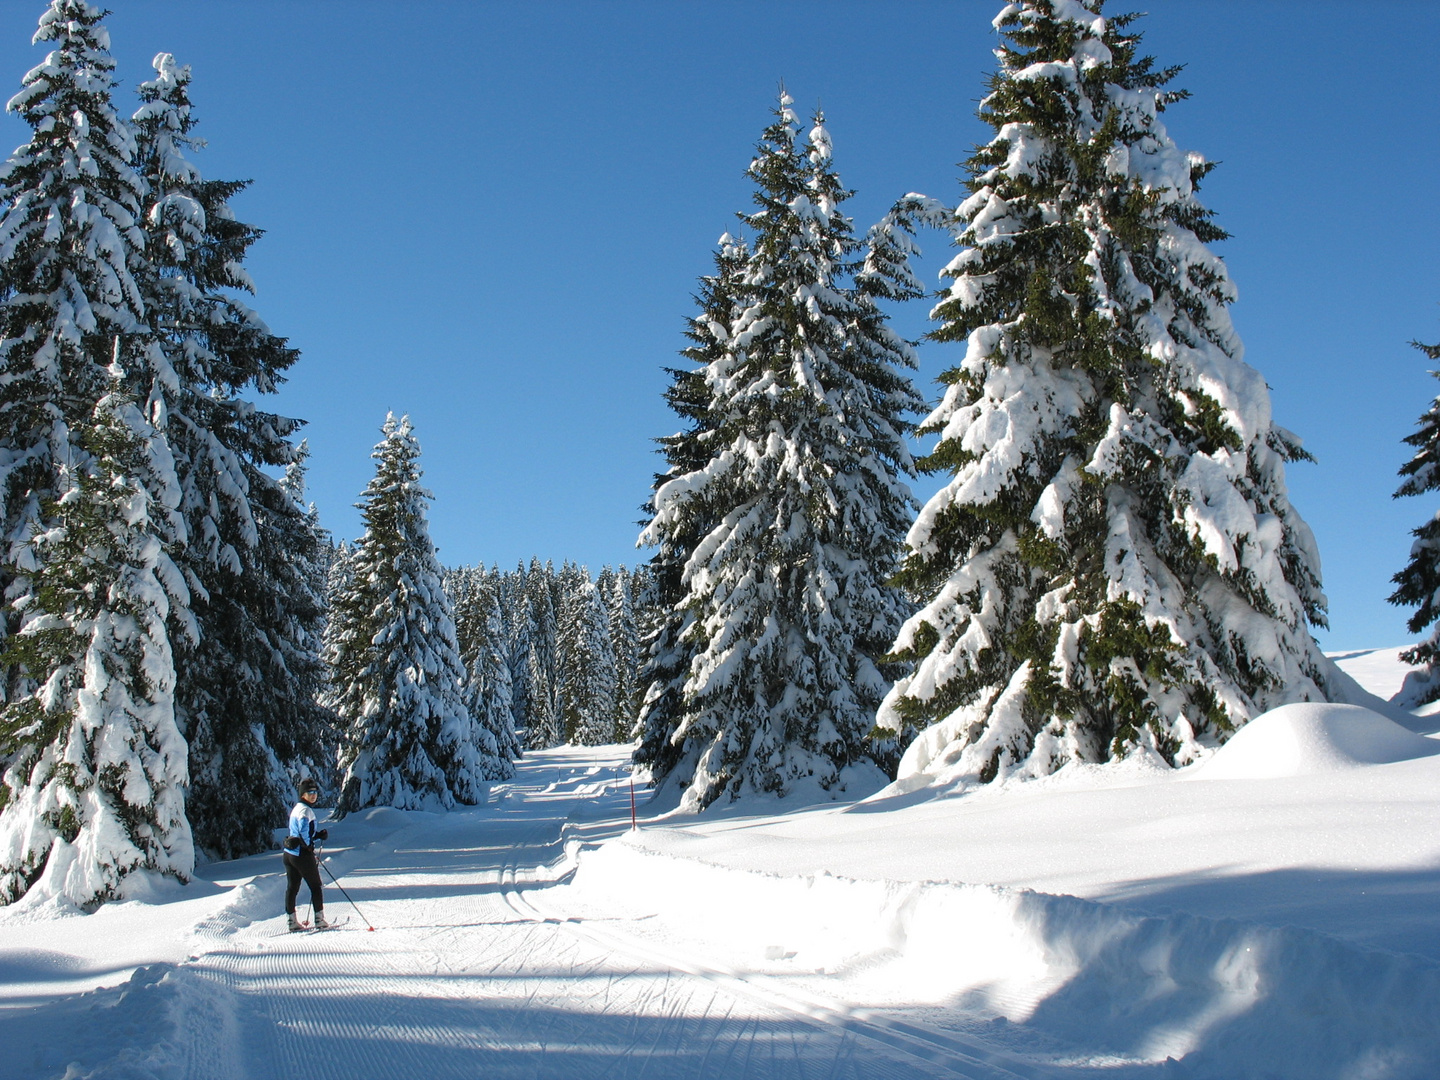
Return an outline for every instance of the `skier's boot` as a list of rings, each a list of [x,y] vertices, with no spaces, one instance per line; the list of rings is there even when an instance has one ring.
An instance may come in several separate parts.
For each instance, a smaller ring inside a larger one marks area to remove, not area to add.
[[[289,932],[301,932],[307,928],[297,918],[293,912],[287,914],[287,928]]]
[[[331,928],[332,924],[326,920],[322,909],[316,909],[314,912],[314,921],[313,925],[315,930],[325,930]]]

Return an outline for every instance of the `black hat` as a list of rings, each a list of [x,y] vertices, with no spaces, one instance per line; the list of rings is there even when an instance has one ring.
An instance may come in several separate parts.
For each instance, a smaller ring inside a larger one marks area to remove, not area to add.
[[[307,777],[299,782],[298,787],[298,793],[302,796],[311,793],[319,794],[320,790],[318,783],[313,779]]]

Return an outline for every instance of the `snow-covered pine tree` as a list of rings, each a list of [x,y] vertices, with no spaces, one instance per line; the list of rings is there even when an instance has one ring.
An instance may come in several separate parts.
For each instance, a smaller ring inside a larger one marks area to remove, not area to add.
[[[741,281],[743,309],[730,326],[723,352],[702,374],[711,398],[704,412],[714,430],[705,466],[669,480],[655,495],[655,518],[643,537],[652,544],[705,518],[710,530],[689,555],[683,573],[684,601],[696,620],[685,630],[684,646],[693,651],[680,726],[665,741],[684,747],[671,779],[685,786],[684,804],[700,810],[720,797],[762,792],[784,795],[801,783],[837,791],[845,768],[863,760],[876,709],[889,685],[878,666],[905,614],[903,597],[888,585],[915,502],[900,474],[912,472],[904,417],[921,405],[904,370],[915,364],[910,349],[886,329],[871,285],[859,287],[863,246],[839,207],[848,196],[833,168],[830,138],[818,113],[805,143],[790,98],[784,94],[751,166],[757,211],[744,217],[754,236]]]
[[[419,446],[407,417],[386,419],[383,440],[375,447],[376,473],[358,503],[366,529],[349,560],[350,585],[332,598],[332,620],[337,629],[327,640],[335,707],[344,731],[340,762],[344,775],[337,811],[344,814],[377,804],[407,809],[448,809],[457,802],[472,804],[480,797],[479,785],[499,764],[488,757],[461,696],[465,674],[456,647],[453,618],[426,520],[425,502],[433,496],[420,484]]]
[[[641,563],[628,574],[628,588],[635,614],[638,638],[642,642],[653,631],[658,623],[655,612],[647,603],[645,599],[651,591],[653,575],[647,563]]]
[[[506,730],[511,723],[509,673],[503,657],[503,647],[496,647],[495,641],[504,642],[504,630],[495,599],[481,566],[466,569],[469,587],[464,590],[471,605],[471,618],[477,611],[484,613],[479,627],[472,627],[472,652],[468,657],[456,646],[466,676],[462,689],[462,700],[471,721],[471,738],[479,760],[478,773],[482,780],[506,779],[514,774],[510,747],[513,737],[506,739]]]
[[[50,890],[86,903],[114,894],[124,873],[145,867],[184,877],[193,863],[190,834],[184,820],[184,741],[173,728],[171,643],[151,616],[172,613],[182,624],[189,596],[160,548],[182,538],[182,525],[174,511],[171,455],[147,408],[125,404],[115,380],[146,388],[158,380],[136,274],[144,271],[144,235],[137,225],[144,181],[133,171],[134,138],[111,104],[114,65],[100,10],[80,0],[55,0],[42,16],[34,41],[54,45],[8,105],[33,131],[0,170],[0,526],[0,589],[5,597],[4,634],[13,643],[0,660],[4,720],[0,724],[0,901],[15,899],[42,873]],[[76,674],[76,649],[95,664]],[[97,545],[93,552],[76,546],[82,534]],[[78,853],[88,865],[61,865]]]
[[[485,595],[485,572],[483,566],[467,567],[447,568],[442,575],[442,584],[451,604],[455,623],[457,647],[463,665],[469,670],[486,630],[485,626],[488,615],[488,606]]]
[[[685,604],[684,567],[716,520],[707,505],[695,500],[668,516],[663,529],[649,528],[640,540],[657,548],[643,569],[644,580],[635,591],[647,620],[640,637],[637,711],[632,736],[639,739],[632,759],[658,779],[669,775],[684,757],[686,746],[673,740],[684,719],[684,690],[694,650],[686,641],[686,631],[694,620],[694,612]],[[657,440],[667,468],[654,476],[651,501],[643,508],[654,518],[654,495],[670,482],[703,469],[714,454],[714,427],[710,415],[711,394],[705,376],[711,365],[727,359],[731,328],[744,308],[742,279],[749,253],[746,246],[728,233],[721,236],[713,258],[714,272],[698,279],[697,313],[687,319],[686,336],[691,342],[680,354],[694,366],[667,369],[672,379],[664,400],[686,425],[681,431]]]
[[[1195,194],[1211,165],[1176,148],[1159,119],[1162,109],[1185,95],[1165,88],[1175,73],[1140,57],[1131,17],[1103,18],[1095,1],[1023,0],[998,15],[1000,68],[979,111],[997,134],[968,161],[970,195],[955,214],[960,253],[944,272],[952,281],[936,311],[936,340],[966,342],[964,359],[942,377],[947,393],[920,430],[940,436],[925,466],[954,476],[926,505],[908,536],[910,551],[901,580],[928,603],[906,623],[893,652],[917,667],[894,686],[879,717],[883,725],[933,725],[908,750],[905,771],[937,769],[984,782],[1007,773],[1045,773],[1069,760],[1099,761],[1147,744],[1179,763],[1265,709],[1293,700],[1325,698],[1326,664],[1306,624],[1324,625],[1325,606],[1314,539],[1285,494],[1284,462],[1306,457],[1295,437],[1272,424],[1267,385],[1245,361],[1227,309],[1234,295],[1224,264],[1205,245],[1225,237]]]
[[[294,778],[325,773],[333,764],[333,733],[313,694],[322,677],[317,645],[324,616],[321,585],[307,574],[329,542],[302,500],[273,472],[298,466],[302,453],[291,439],[301,422],[256,408],[244,395],[273,392],[299,355],[235,295],[254,290],[242,262],[261,231],[237,220],[228,203],[246,182],[204,180],[186,155],[197,145],[189,93],[190,71],[163,52],[154,59],[155,77],[139,86],[141,106],[134,116],[137,168],[146,184],[144,223],[150,260],[138,277],[158,351],[156,385],[136,389],[163,404],[164,429],[174,449],[189,540],[177,557],[193,592],[197,629],[176,625],[177,711],[191,748],[189,814],[199,846],[219,858],[264,849],[292,798]]]
[[[3,451],[3,525],[6,548],[0,566],[6,601],[6,633],[18,628],[32,568],[17,564],[16,545],[27,551],[29,537],[46,531],[42,507],[58,498],[62,470],[75,457],[67,447],[109,389],[109,368],[119,339],[130,375],[143,375],[146,355],[134,349],[143,332],[143,301],[131,271],[142,264],[145,235],[138,225],[144,181],[133,171],[134,145],[130,131],[111,102],[114,65],[100,11],[81,0],[55,0],[41,17],[34,43],[53,43],[52,52],[24,77],[23,88],[6,105],[32,128],[31,140],[13,153],[0,171],[0,392],[0,447]],[[4,699],[17,700],[35,681],[22,668],[7,667]]]
[[[567,594],[574,591],[578,584],[582,567],[565,560],[560,571],[556,571],[551,560],[545,560],[545,580],[549,587],[554,618],[554,634],[551,651],[553,668],[552,691],[556,705],[556,715],[559,716],[559,697],[562,686],[562,678],[559,666],[559,639],[562,614],[565,608]],[[584,572],[584,579],[589,581],[587,568]]]
[[[513,724],[512,683],[508,657],[508,642],[500,599],[500,577],[492,573],[474,592],[484,616],[469,663],[465,698],[467,707],[479,731],[479,737],[484,744],[494,743],[493,753],[482,755],[485,778],[492,780],[507,779],[515,773],[512,762],[522,754]]]
[[[561,742],[573,742],[573,725],[570,721],[573,711],[570,699],[570,684],[578,646],[580,615],[581,586],[590,582],[588,570],[566,559],[554,579],[553,593],[556,617],[555,660],[555,689],[556,711]]]
[[[309,447],[302,439],[275,486],[251,483],[252,503],[259,542],[235,602],[246,610],[255,628],[250,638],[267,642],[270,649],[259,656],[271,678],[295,698],[275,707],[262,727],[265,742],[281,772],[272,765],[269,776],[283,794],[293,779],[315,778],[326,791],[338,790],[339,733],[334,715],[322,705],[326,683],[321,653],[327,616],[328,577],[335,550],[327,530],[320,525],[318,509],[306,500]],[[264,697],[254,701],[257,708],[278,691],[272,684]]]
[[[1414,538],[1408,564],[1391,579],[1397,587],[1388,599],[1391,604],[1417,608],[1406,624],[1410,634],[1419,634],[1434,626],[1428,638],[1400,654],[1406,663],[1425,666],[1410,703],[1417,706],[1440,700],[1440,599],[1440,511],[1431,519],[1412,531]],[[1440,488],[1440,396],[1419,420],[1416,430],[1403,441],[1416,449],[1414,455],[1399,471],[1404,480],[1395,493],[1395,497],[1417,496]],[[1432,360],[1440,360],[1440,345],[1425,345],[1415,340],[1412,344]],[[1431,372],[1439,379],[1440,372]]]
[[[561,655],[564,673],[561,720],[563,736],[567,742],[579,745],[600,745],[612,741],[614,733],[615,664],[609,637],[609,619],[603,598],[584,567],[580,567],[567,599]]]
[[[595,577],[594,582],[608,610],[610,598],[617,572],[612,566],[605,564],[599,574]]]
[[[620,743],[630,741],[635,726],[639,708],[638,666],[639,652],[639,633],[631,595],[630,576],[622,565],[617,571],[607,567],[596,584],[606,605],[610,645],[615,667],[614,710],[611,736],[605,741]]]
[[[512,708],[513,725],[516,733],[525,732],[528,726],[530,691],[530,655],[535,627],[525,589],[525,569],[522,561],[513,573],[504,575],[501,586],[503,598],[502,614],[506,614],[509,668],[511,676]]]
[[[15,546],[31,571],[21,627],[6,643],[4,663],[20,667],[36,681],[31,690],[0,708],[7,760],[0,804],[0,903],[22,897],[61,897],[84,907],[121,896],[127,875],[147,870],[186,881],[194,866],[192,835],[185,813],[187,747],[173,716],[174,669],[166,623],[170,604],[186,602],[184,584],[165,547],[173,533],[179,494],[169,448],[135,404],[121,393],[118,365],[110,394],[95,406],[92,417],[71,429],[71,460],[60,469],[58,496],[40,507],[46,527]]]
[[[338,722],[341,693],[361,673],[365,644],[362,636],[366,630],[366,622],[355,600],[355,550],[348,542],[342,541],[334,548],[328,567],[325,594],[327,616],[322,639],[322,653],[324,680],[319,702]]]
[[[557,687],[556,653],[557,645],[557,617],[552,580],[555,575],[549,564],[543,565],[533,556],[525,581],[525,595],[530,614],[530,646],[527,663],[527,749],[542,749],[558,745],[562,742],[556,693]]]

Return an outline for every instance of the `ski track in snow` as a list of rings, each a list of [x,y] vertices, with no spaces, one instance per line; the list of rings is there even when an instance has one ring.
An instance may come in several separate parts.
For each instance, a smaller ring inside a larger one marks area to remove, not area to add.
[[[377,930],[355,917],[331,934],[284,934],[280,875],[269,873],[236,890],[230,903],[195,926],[190,961],[142,968],[122,987],[53,999],[37,1008],[0,1011],[0,1043],[34,1047],[34,1053],[0,1055],[0,1077],[246,1080],[388,1080],[409,1077],[695,1080],[881,1080],[940,1076],[996,1080],[1042,1075],[1024,1066],[1013,1072],[982,1046],[896,1018],[854,1011],[783,980],[722,970],[655,948],[617,923],[566,914],[563,908],[563,849],[567,819],[584,807],[589,838],[624,829],[629,795],[612,782],[613,770],[537,757],[524,761],[514,781],[493,786],[487,815],[428,816],[365,849],[336,852],[329,866]],[[349,906],[327,878],[327,913],[340,916]]]
[[[514,880],[513,869],[507,870],[505,899],[519,916],[559,927],[603,949],[608,948],[653,960],[659,966],[703,979],[753,1001],[774,1005],[785,1011],[809,1018],[819,1029],[836,1029],[902,1052],[919,1066],[936,1065],[950,1075],[983,1078],[1010,1078],[1039,1076],[1037,1071],[1021,1062],[1008,1061],[989,1049],[930,1028],[887,1017],[876,1017],[759,973],[744,974],[720,968],[664,950],[628,935],[597,929],[582,919],[546,914]]]

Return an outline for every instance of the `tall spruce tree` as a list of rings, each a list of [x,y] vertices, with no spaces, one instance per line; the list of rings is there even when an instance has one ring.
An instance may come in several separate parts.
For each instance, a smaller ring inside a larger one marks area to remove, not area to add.
[[[143,314],[144,234],[138,224],[145,181],[134,171],[134,138],[111,104],[114,65],[100,10],[80,0],[55,0],[42,16],[34,40],[53,47],[8,105],[33,131],[0,171],[0,475],[0,588],[4,594],[3,712],[0,717],[0,901],[14,900],[43,876],[46,890],[85,904],[116,895],[126,873],[147,868],[184,877],[194,862],[184,816],[184,741],[175,729],[171,696],[174,677],[169,638],[156,622],[171,614],[183,624],[189,597],[166,552],[184,537],[174,508],[172,459],[145,392],[163,377]],[[139,387],[138,404],[124,391]]]
[[[3,563],[7,632],[18,627],[30,568],[18,564],[15,549],[46,529],[42,507],[58,497],[63,468],[76,456],[68,449],[110,387],[109,367],[119,346],[126,374],[143,383],[150,354],[144,347],[143,300],[133,272],[143,264],[144,233],[138,225],[144,183],[133,167],[135,148],[130,129],[113,109],[114,65],[100,11],[81,0],[55,0],[43,15],[33,41],[55,45],[44,61],[25,76],[23,89],[6,105],[32,128],[32,138],[13,153],[0,173],[0,338],[0,438],[7,464],[3,477],[5,555]],[[22,695],[33,678],[20,668],[7,668],[6,700]]]
[[[22,667],[38,681],[31,691],[0,709],[0,724],[10,748],[0,820],[0,903],[28,895],[90,905],[123,895],[124,878],[137,871],[153,871],[185,881],[194,867],[193,837],[185,814],[186,744],[175,721],[173,698],[175,675],[166,622],[170,604],[186,600],[184,587],[166,548],[179,492],[168,447],[137,406],[121,392],[118,366],[111,393],[96,405],[90,423],[76,427],[72,461],[62,469],[59,496],[42,508],[48,528],[29,537],[32,590],[19,632],[8,639],[4,662]]]
[[[468,670],[484,635],[486,618],[485,575],[483,566],[448,568],[442,573],[442,584],[451,604],[455,623],[457,647],[462,662]]]
[[[505,575],[501,586],[503,599],[502,614],[509,614],[506,620],[509,664],[511,679],[511,692],[513,725],[516,732],[524,732],[528,725],[530,690],[530,657],[535,628],[533,619],[525,591],[525,569],[522,561],[513,573]]]
[[[685,788],[685,805],[701,810],[718,798],[761,792],[785,795],[800,783],[837,791],[843,769],[865,758],[875,710],[889,685],[879,663],[905,613],[901,594],[887,586],[914,503],[901,474],[911,472],[904,417],[921,404],[904,370],[915,365],[910,348],[887,330],[871,288],[858,285],[864,247],[839,207],[848,196],[833,168],[829,135],[819,114],[805,142],[789,96],[784,94],[750,169],[758,209],[744,218],[755,238],[739,281],[742,309],[725,330],[724,350],[704,370],[706,421],[713,429],[704,466],[673,478],[658,490],[647,542],[686,536],[700,519],[708,527],[682,569],[683,605],[694,615],[682,641],[692,654],[679,724],[664,741],[683,748],[669,779]]]
[[[656,611],[643,599],[650,593],[653,574],[647,563],[640,563],[628,576],[628,585],[636,620],[637,635],[642,643],[653,630],[658,622]]]
[[[332,731],[313,694],[321,678],[318,644],[324,613],[321,584],[307,574],[328,542],[304,504],[274,471],[296,467],[302,454],[291,438],[301,422],[257,408],[245,395],[274,391],[299,355],[236,296],[254,290],[242,262],[261,231],[237,220],[228,203],[246,182],[204,180],[186,155],[196,146],[188,69],[163,52],[154,58],[155,78],[139,86],[141,106],[134,116],[137,168],[145,184],[144,221],[149,257],[141,284],[162,376],[149,393],[163,405],[164,428],[175,454],[188,540],[178,559],[194,596],[195,627],[176,626],[177,709],[191,753],[189,811],[198,845],[219,858],[264,849],[293,796],[293,779],[323,773],[333,764]]]
[[[1419,634],[1434,626],[1428,639],[1400,653],[1405,662],[1426,667],[1416,696],[1411,699],[1413,706],[1440,700],[1440,625],[1436,625],[1440,618],[1440,510],[1431,519],[1412,531],[1414,538],[1407,566],[1391,579],[1397,587],[1388,599],[1393,604],[1417,608],[1406,624],[1410,634]],[[1415,449],[1414,455],[1399,471],[1404,480],[1395,493],[1395,498],[1415,496],[1440,488],[1440,396],[1418,421],[1417,430],[1403,440]],[[1440,360],[1440,345],[1424,345],[1417,341],[1411,343],[1432,360]],[[1439,379],[1440,372],[1431,372]]]
[[[695,647],[685,640],[695,612],[685,604],[684,567],[715,522],[713,512],[694,501],[683,521],[674,517],[661,529],[648,529],[641,539],[657,549],[644,568],[644,583],[635,591],[648,620],[640,638],[639,686],[634,735],[639,739],[632,758],[657,780],[669,776],[685,755],[685,743],[673,739],[684,717],[684,689]],[[686,337],[692,342],[680,354],[694,366],[667,369],[672,380],[664,395],[667,404],[687,425],[680,431],[657,440],[667,468],[654,476],[651,500],[644,508],[654,517],[654,496],[670,482],[703,469],[713,455],[715,433],[710,414],[711,395],[704,375],[711,365],[727,358],[731,328],[743,310],[742,277],[748,258],[748,248],[728,233],[721,236],[713,257],[714,273],[701,277],[695,300],[699,311],[687,319]]]
[[[482,743],[494,742],[494,752],[486,756],[482,766],[487,780],[507,779],[514,774],[513,762],[521,753],[513,721],[511,672],[509,667],[507,635],[500,600],[501,577],[496,573],[487,576],[474,591],[477,609],[483,612],[484,618],[477,631],[475,648],[468,662],[468,678],[465,698],[467,707],[479,730]]]
[[[498,767],[494,748],[478,735],[462,698],[465,673],[458,654],[451,606],[441,584],[441,571],[428,530],[424,503],[433,496],[420,484],[419,447],[408,418],[389,415],[383,427],[384,439],[375,447],[376,473],[358,503],[366,529],[348,560],[349,584],[331,598],[333,630],[327,638],[334,706],[344,730],[340,761],[344,776],[337,808],[341,815],[375,805],[434,810],[477,802],[485,775]]]
[[[322,639],[322,654],[324,678],[319,701],[339,721],[338,703],[346,684],[345,679],[360,670],[361,658],[366,646],[363,636],[367,629],[368,613],[361,612],[357,604],[341,602],[343,598],[351,598],[356,594],[354,546],[342,540],[334,549],[327,571],[325,598],[327,616]]]
[[[334,715],[321,704],[326,684],[322,655],[329,572],[335,550],[328,531],[320,525],[318,508],[307,500],[308,442],[302,439],[273,489],[268,484],[250,489],[265,493],[264,499],[252,501],[259,539],[252,570],[237,598],[261,632],[255,636],[270,647],[260,657],[269,676],[293,698],[278,706],[263,726],[268,747],[285,774],[272,769],[269,775],[284,789],[285,781],[312,778],[328,791],[335,785],[339,737]],[[271,685],[269,695],[279,692]]]
[[[572,676],[578,626],[578,600],[582,579],[580,566],[566,559],[553,579],[551,592],[555,614],[554,663],[554,691],[557,743],[573,742],[573,712],[570,697],[570,682]],[[588,568],[583,575],[583,581],[589,582]]]
[[[606,606],[610,648],[615,668],[614,707],[609,742],[622,743],[630,740],[636,723],[639,705],[638,670],[639,648],[639,633],[631,593],[630,576],[622,565],[617,571],[606,567],[596,585]]]
[[[558,687],[556,658],[558,621],[553,583],[553,568],[548,564],[543,565],[533,557],[525,581],[525,596],[530,614],[530,645],[527,660],[527,715],[526,746],[531,749],[542,749],[559,745],[562,741],[557,693]]]
[[[600,591],[590,579],[587,568],[581,567],[569,581],[559,651],[559,665],[562,669],[561,728],[566,742],[581,745],[599,745],[613,739],[616,677],[613,653],[609,638],[609,618]]]
[[[1100,761],[1146,743],[1178,763],[1271,706],[1325,696],[1327,666],[1306,624],[1325,625],[1314,537],[1287,500],[1283,464],[1306,456],[1295,437],[1272,424],[1267,385],[1245,361],[1227,309],[1235,296],[1224,265],[1205,245],[1225,237],[1195,195],[1211,164],[1175,148],[1159,114],[1185,94],[1165,89],[1177,69],[1160,70],[1140,54],[1132,16],[1102,17],[1097,0],[1028,0],[1007,5],[998,17],[1000,68],[978,113],[997,134],[968,161],[970,195],[957,211],[955,229],[962,251],[944,272],[952,281],[936,311],[936,340],[966,342],[964,359],[941,377],[947,393],[920,430],[940,437],[924,467],[953,475],[912,527],[902,582],[927,602],[899,634],[894,654],[917,665],[890,693],[879,719],[890,727],[933,725],[912,746],[905,769],[938,769],[984,782],[1011,772],[1045,773],[1069,760]]]

